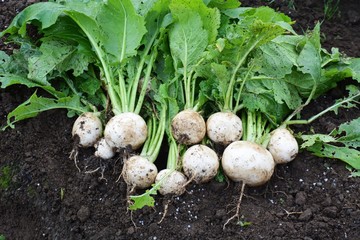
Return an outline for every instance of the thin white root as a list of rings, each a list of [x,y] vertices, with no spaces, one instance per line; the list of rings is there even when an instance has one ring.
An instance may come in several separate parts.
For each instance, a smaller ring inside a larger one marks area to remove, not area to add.
[[[185,190],[187,193],[186,187],[194,180],[195,176],[193,176],[181,187],[186,189]]]
[[[242,183],[241,190],[240,194],[236,208],[236,211],[234,215],[227,220],[223,226],[223,230],[225,230],[227,224],[231,222],[230,221],[234,219],[235,218],[239,218],[240,216],[240,208],[242,200],[244,194],[244,190],[246,185],[243,181]]]
[[[81,170],[78,165],[77,163],[78,151],[77,147],[74,147],[70,153],[70,154],[69,158],[74,161],[74,163],[79,172],[81,172]]]
[[[85,171],[86,174],[91,174],[96,172],[101,168],[99,167],[93,170]]]
[[[161,219],[159,219],[161,220],[157,222],[157,224],[161,224],[162,222],[165,218],[167,214],[169,205],[171,201],[169,200],[168,199],[164,206],[164,212]]]

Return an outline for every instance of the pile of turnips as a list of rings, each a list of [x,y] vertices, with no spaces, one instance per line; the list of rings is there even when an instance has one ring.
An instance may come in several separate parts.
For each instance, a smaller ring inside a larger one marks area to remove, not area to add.
[[[139,3],[131,0],[81,1],[62,0],[55,2],[44,2],[33,4],[18,14],[9,27],[0,34],[21,46],[12,56],[0,51],[3,64],[0,68],[0,83],[3,88],[15,84],[20,84],[43,89],[53,97],[38,97],[36,92],[25,102],[8,114],[7,126],[14,127],[15,122],[28,118],[48,109],[66,108],[69,116],[79,115],[74,124],[72,131],[75,147],[70,156],[77,164],[79,147],[94,148],[94,157],[105,160],[122,159],[121,176],[128,186],[128,193],[133,194],[138,189],[146,189],[144,194],[131,196],[131,210],[154,204],[152,196],[158,192],[164,195],[182,195],[190,183],[204,184],[210,181],[217,175],[224,174],[229,180],[242,183],[241,192],[236,214],[223,225],[239,215],[239,208],[245,185],[252,187],[261,186],[270,180],[277,164],[285,164],[295,159],[300,147],[289,126],[293,124],[309,123],[329,111],[334,111],[356,100],[358,93],[352,93],[351,99],[324,110],[309,121],[296,119],[309,102],[332,88],[341,80],[351,77],[360,82],[360,61],[356,58],[346,58],[335,48],[330,52],[322,48],[320,42],[320,23],[313,30],[300,36],[292,28],[293,21],[287,16],[268,7],[251,8],[241,7],[238,0],[222,1],[216,0],[158,0]],[[28,23],[37,23],[39,40],[26,37]],[[168,156],[159,158],[160,149],[167,147]],[[166,169],[158,169],[157,161],[166,161]],[[24,59],[24,63],[20,64],[14,59]]]

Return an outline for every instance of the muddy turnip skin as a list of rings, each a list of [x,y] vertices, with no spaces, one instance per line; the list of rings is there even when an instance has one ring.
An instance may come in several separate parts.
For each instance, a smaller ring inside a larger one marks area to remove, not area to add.
[[[222,165],[224,173],[232,180],[236,182],[241,182],[241,181],[250,186],[258,186],[262,185],[268,181],[271,177],[274,171],[275,163],[272,156],[270,152],[262,146],[258,144],[252,142],[246,141],[236,141],[232,143],[224,150],[222,158]]]
[[[122,171],[122,175],[124,179],[128,186],[138,189],[145,189],[149,187],[153,184],[158,173],[157,167],[153,163],[149,161],[144,157],[136,155],[126,160]]]
[[[171,128],[172,134],[178,143],[187,145],[191,145],[196,144],[202,141],[205,136],[206,132],[206,125],[204,120],[202,116],[198,112],[191,110],[183,110],[176,115],[172,120],[171,124]]]
[[[268,149],[272,155],[276,163],[279,164],[287,163],[291,161],[297,156],[299,149],[298,143],[297,142],[295,138],[290,131],[284,128],[274,130],[271,134],[270,140],[268,145]]]
[[[242,136],[242,122],[240,118],[235,114],[231,112],[218,112],[211,115],[208,119],[206,123],[207,135],[213,142],[226,146],[232,142],[240,140]]]
[[[124,112],[126,113],[121,113],[111,118],[106,125],[104,132],[104,136],[108,144],[112,147],[119,149],[130,148],[133,150],[135,150],[141,147],[145,141],[147,137],[147,126],[145,121],[142,117],[137,114],[130,112]]]
[[[90,112],[88,112],[81,114],[75,121],[72,130],[72,135],[73,137],[78,136],[79,140],[79,146],[84,147],[92,147],[100,138],[102,134],[103,129],[102,124],[99,118],[94,113]]]
[[[169,174],[162,182],[160,187],[158,191],[159,191],[159,193],[163,195],[167,195],[169,194],[179,196],[177,195],[181,195],[186,191],[185,186],[187,182],[187,180],[186,176],[182,173],[178,171],[169,169],[162,169],[158,174],[155,180],[155,183],[159,182],[163,178],[168,174]],[[168,173],[171,172],[170,174]]]
[[[95,156],[101,158],[105,160],[110,159],[115,156],[115,149],[107,144],[105,138],[101,138],[95,145]]]
[[[204,183],[210,181],[217,173],[219,166],[219,159],[215,151],[208,147],[204,145],[198,144],[199,145],[194,145],[187,149],[182,158],[182,162],[183,170],[185,174],[189,179],[193,179],[197,183]]]

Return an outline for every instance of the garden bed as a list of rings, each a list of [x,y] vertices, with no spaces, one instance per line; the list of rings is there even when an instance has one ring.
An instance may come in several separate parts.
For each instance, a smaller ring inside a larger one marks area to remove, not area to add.
[[[0,179],[0,233],[9,239],[264,239],[358,239],[360,235],[360,202],[359,198],[360,178],[349,178],[350,173],[342,162],[329,159],[316,158],[307,152],[301,152],[292,163],[277,167],[275,174],[265,186],[245,189],[245,194],[241,207],[241,217],[239,223],[233,222],[223,230],[223,224],[233,213],[241,186],[234,183],[220,183],[215,181],[202,185],[191,184],[184,195],[170,199],[156,195],[156,206],[152,208],[147,207],[131,213],[127,209],[126,184],[122,181],[117,181],[118,173],[106,172],[105,179],[100,179],[101,173],[87,174],[78,171],[69,157],[72,146],[70,130],[75,119],[66,118],[66,111],[57,110],[43,113],[35,118],[18,123],[15,128],[0,132],[0,168],[2,172]],[[360,57],[360,3],[356,0],[341,1],[338,10],[330,20],[325,18],[323,1],[309,0],[305,1],[271,1],[270,6],[289,15],[296,22],[295,28],[299,33],[313,28],[316,22],[322,21],[323,44],[324,48],[338,47],[349,56]],[[32,94],[32,90],[16,86],[0,91],[0,125],[4,124],[8,113]],[[338,115],[328,114],[315,122],[312,128],[317,132],[327,132],[339,124],[360,116],[360,110],[340,110]],[[336,99],[345,94],[342,85],[307,106],[303,114],[304,118],[311,116],[330,105]],[[34,1],[5,1],[0,2],[0,22],[1,30],[6,27],[17,12]],[[80,150],[79,159],[89,159],[92,150]],[[260,5],[267,1],[243,1],[244,6]],[[311,128],[295,127],[296,131],[310,132]],[[168,204],[167,214],[163,221],[159,224],[164,212],[164,206]],[[118,163],[111,163],[113,169],[119,169]],[[0,42],[1,49],[5,50],[4,44]]]

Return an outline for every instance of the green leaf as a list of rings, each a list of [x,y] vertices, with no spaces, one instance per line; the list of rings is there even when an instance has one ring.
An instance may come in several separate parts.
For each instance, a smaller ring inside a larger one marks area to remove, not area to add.
[[[80,97],[75,95],[70,97],[65,97],[57,99],[38,97],[35,92],[28,100],[21,104],[7,115],[7,126],[3,127],[3,130],[9,126],[14,129],[14,123],[19,121],[37,116],[41,112],[54,109],[64,109],[73,110],[79,112],[85,112],[90,110],[81,104]]]
[[[141,209],[146,206],[153,207],[155,203],[155,198],[154,200],[153,195],[157,195],[157,191],[160,187],[160,184],[154,184],[151,189],[147,189],[143,194],[135,196],[130,196],[130,200],[133,201],[131,205],[127,208],[130,210],[136,210]]]
[[[172,27],[169,32],[171,55],[172,53],[175,63],[179,60],[182,62],[182,67],[186,68],[197,62],[200,58],[205,49],[208,44],[208,32],[203,28],[203,24],[200,16],[198,13],[191,11],[185,11],[182,9],[175,8],[178,6],[173,6],[174,9],[171,9],[172,13],[179,19]]]
[[[317,48],[309,41],[308,41],[300,53],[298,59],[299,70],[305,74],[310,74],[315,82],[319,82],[321,78],[321,60],[319,52]]]
[[[47,80],[46,76],[51,72],[57,68],[57,66],[62,64],[67,61],[68,57],[75,51],[74,47],[62,41],[58,41],[54,39],[49,39],[40,46],[41,56],[34,56],[29,58],[29,69],[28,78],[33,80],[43,85],[50,85]]]
[[[301,148],[305,148],[313,146],[317,142],[323,142],[325,143],[334,142],[337,140],[333,137],[325,134],[313,134],[311,135],[302,135],[301,137],[304,142],[302,143]]]
[[[230,9],[238,8],[240,6],[240,2],[237,0],[207,0],[209,1],[208,6],[213,8],[217,8],[221,10]]]
[[[345,162],[358,171],[360,168],[360,128],[359,130],[360,122],[360,118],[357,118],[348,123],[344,123],[339,126],[338,129],[333,130],[329,135],[324,134],[302,135],[301,137],[304,141],[301,147],[306,149],[311,152],[315,155],[320,157],[324,157],[338,159]]]
[[[53,87],[50,85],[42,85],[36,82],[34,82],[28,79],[28,78],[13,74],[0,74],[0,80],[1,88],[6,88],[12,85],[20,84],[23,85],[27,86],[29,88],[37,87],[41,88],[50,93],[54,96],[59,97],[64,97],[65,95],[62,91],[58,91]]]
[[[54,24],[59,16],[62,14],[65,8],[64,6],[56,3],[50,2],[42,2],[40,3],[32,4],[26,8],[15,17],[7,29],[0,33],[0,37],[1,37],[8,33],[12,34],[17,33],[24,37],[26,33],[26,27],[27,23],[34,20],[38,20],[41,24],[41,29],[44,29]]]
[[[338,131],[336,131],[336,135],[340,136],[337,140],[337,141],[342,143],[347,147],[360,148],[360,118],[356,118],[358,119],[355,119],[350,122],[341,124],[338,129]],[[331,134],[334,135],[335,131]]]
[[[102,7],[96,17],[97,25],[105,35],[101,38],[101,42],[109,55],[112,54],[117,60],[118,62],[122,62],[125,58],[136,55],[138,46],[139,47],[141,40],[146,32],[145,23],[144,18],[136,13],[135,9],[130,0],[108,0],[106,5]]]
[[[202,24],[203,28],[206,30],[207,34],[206,36],[203,36],[203,38],[208,38],[208,42],[214,42],[217,36],[217,31],[220,25],[220,12],[215,8],[210,8],[206,6],[202,0],[173,0],[170,5],[171,12],[175,18],[179,21],[184,23],[187,22],[187,15],[191,16],[195,14],[199,16],[201,20],[199,20]],[[195,29],[192,31],[196,31]]]
[[[324,144],[320,143],[316,143],[306,149],[311,152],[316,156],[337,159],[338,159],[348,164],[355,169],[360,170],[360,151],[358,150],[346,147],[340,147],[336,146],[326,143]]]
[[[278,78],[282,78],[288,74],[290,74],[294,65],[296,66],[297,62],[296,62],[298,55],[296,51],[296,46],[283,42],[276,41],[272,41],[260,47],[256,52],[254,64],[256,64],[259,73],[265,75],[269,77]]]

